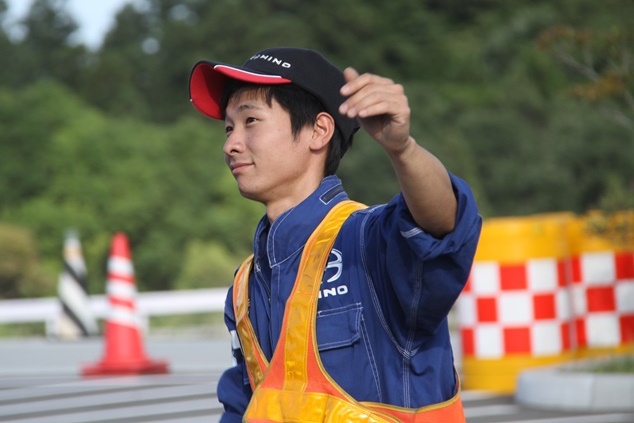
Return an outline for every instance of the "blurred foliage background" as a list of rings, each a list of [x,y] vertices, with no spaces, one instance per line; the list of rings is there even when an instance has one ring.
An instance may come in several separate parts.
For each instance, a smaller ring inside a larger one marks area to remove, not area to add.
[[[444,161],[449,170],[471,182],[484,218],[561,211],[615,210],[634,208],[634,0],[390,0],[328,0],[146,0],[120,10],[100,49],[91,50],[74,39],[77,24],[67,12],[65,0],[35,0],[16,37],[4,26],[0,36],[0,299],[54,295],[62,258],[63,236],[69,227],[78,230],[88,268],[89,293],[103,293],[110,239],[115,231],[124,231],[130,239],[139,290],[161,290],[229,285],[236,266],[249,251],[252,232],[264,209],[240,197],[222,159],[223,126],[201,116],[189,104],[187,85],[191,65],[202,58],[240,64],[252,53],[275,44],[319,49],[337,65],[386,75],[402,83],[409,94],[415,138]],[[387,159],[373,142],[360,133],[338,172],[352,197],[367,203],[387,202],[398,189]],[[5,23],[7,6],[0,0],[0,23]]]

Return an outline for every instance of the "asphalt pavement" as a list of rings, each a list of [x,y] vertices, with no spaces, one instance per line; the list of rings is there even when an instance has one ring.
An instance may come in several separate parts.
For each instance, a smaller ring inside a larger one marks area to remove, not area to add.
[[[168,361],[168,374],[106,377],[81,377],[82,366],[94,364],[102,359],[103,344],[99,338],[73,341],[55,341],[37,338],[0,340],[0,423],[161,423],[168,422],[191,423],[217,423],[223,409],[216,396],[216,384],[223,370],[231,365],[228,336],[199,336],[190,338],[168,337],[151,337],[145,343],[145,353],[151,359]],[[634,411],[618,409],[586,410],[562,410],[522,404],[513,396],[475,391],[463,391],[463,400],[468,423],[601,423],[634,422]]]

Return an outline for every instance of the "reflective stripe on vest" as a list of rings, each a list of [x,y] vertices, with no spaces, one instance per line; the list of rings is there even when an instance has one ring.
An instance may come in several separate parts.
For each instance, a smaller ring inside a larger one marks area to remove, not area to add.
[[[380,423],[409,422],[414,423],[453,422],[459,423],[465,420],[458,387],[456,395],[448,401],[416,409],[368,402],[358,402],[342,389],[325,370],[319,356],[316,337],[316,318],[318,293],[328,258],[336,237],[343,223],[352,212],[364,208],[362,204],[351,201],[345,201],[336,205],[321,222],[307,241],[301,259],[296,280],[286,306],[279,340],[270,364],[262,351],[249,318],[248,278],[252,267],[253,255],[246,259],[237,273],[234,282],[233,300],[238,334],[240,338],[250,383],[254,392],[243,420],[250,423],[279,422],[323,422],[336,423],[351,422]]]

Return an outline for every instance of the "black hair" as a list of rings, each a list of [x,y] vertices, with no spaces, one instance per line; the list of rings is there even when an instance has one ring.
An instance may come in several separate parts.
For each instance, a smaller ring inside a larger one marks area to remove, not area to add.
[[[314,125],[318,114],[322,112],[328,113],[322,103],[314,96],[308,92],[292,84],[268,85],[251,84],[235,80],[231,80],[225,87],[221,103],[223,114],[230,99],[237,94],[250,91],[254,91],[261,94],[270,107],[274,98],[289,114],[292,134],[296,137],[304,127]],[[324,169],[324,176],[334,175],[337,170],[341,159],[353,140],[344,143],[340,131],[336,128],[329,143],[327,156]]]

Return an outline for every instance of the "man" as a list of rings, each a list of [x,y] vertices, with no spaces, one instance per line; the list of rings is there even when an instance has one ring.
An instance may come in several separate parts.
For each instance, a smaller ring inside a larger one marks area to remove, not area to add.
[[[226,301],[225,320],[232,335],[236,365],[225,372],[218,384],[218,397],[225,407],[222,422],[261,421],[464,421],[446,316],[467,281],[482,223],[468,184],[448,172],[437,158],[418,144],[410,134],[410,109],[402,86],[380,76],[360,73],[349,67],[342,72],[315,51],[295,48],[271,48],[252,55],[241,67],[206,61],[196,63],[190,75],[190,96],[194,106],[205,115],[225,122],[224,156],[243,197],[262,203],[267,211],[254,232],[253,257],[241,266]],[[386,150],[402,190],[388,204],[364,208],[350,201],[335,173],[340,160],[350,145],[359,125]]]

